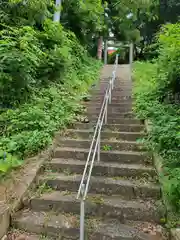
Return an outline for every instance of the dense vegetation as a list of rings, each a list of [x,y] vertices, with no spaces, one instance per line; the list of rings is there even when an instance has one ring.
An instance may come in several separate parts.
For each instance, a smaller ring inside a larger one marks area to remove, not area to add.
[[[162,157],[162,167],[161,182],[163,187],[163,191],[167,200],[173,206],[175,211],[180,213],[180,137],[180,70],[180,23],[174,24],[167,24],[163,26],[157,36],[158,52],[158,58],[157,58],[150,62],[136,62],[134,67],[135,71],[134,73],[135,81],[135,91],[136,105],[135,109],[140,119],[148,119],[152,122],[151,130],[146,141],[151,149]],[[179,219],[177,224],[180,224]]]
[[[97,79],[99,69],[101,64],[91,57],[97,53],[97,42],[100,37],[107,38],[112,31],[116,39],[125,42],[134,41],[136,59],[150,61],[144,62],[136,62],[135,67],[135,80],[136,112],[140,118],[152,120],[152,127],[151,132],[146,140],[152,150],[157,152],[162,156],[163,162],[162,183],[165,194],[169,202],[173,205],[177,212],[180,211],[180,150],[180,129],[179,105],[180,85],[180,26],[178,22],[180,7],[179,0],[113,0],[109,1],[97,0],[69,0],[63,1],[61,12],[61,23],[56,23],[52,21],[55,10],[54,0],[0,0],[0,101],[1,105],[0,118],[0,174],[5,173],[14,167],[21,165],[25,157],[35,153],[51,143],[55,131],[64,127],[75,119],[77,114],[82,111],[79,101],[92,84]],[[122,61],[127,60],[128,52],[127,48],[120,49]],[[173,24],[162,25],[168,22]]]
[[[114,0],[109,2],[108,9],[107,11],[110,17],[109,25],[116,38],[120,41],[126,41],[133,40],[135,47],[135,58],[141,60],[153,58],[157,56],[157,42],[155,37],[157,33],[160,29],[163,24],[170,23],[176,23],[179,19],[180,7],[179,0],[138,0],[134,1],[126,0]]]
[[[0,174],[5,173],[12,168],[20,165],[25,157],[33,154],[51,143],[54,132],[72,122],[77,114],[82,111],[79,101],[84,94],[98,77],[98,73],[100,65],[96,60],[91,58],[86,44],[81,45],[82,41],[81,37],[75,35],[70,26],[70,21],[67,29],[59,23],[56,23],[51,20],[55,8],[51,0],[31,0],[27,1],[15,0],[0,0],[0,21],[0,100],[1,104],[0,121]],[[98,5],[89,3],[88,8],[83,11],[84,7],[82,3],[79,14],[83,14],[84,19],[89,13],[89,8],[93,8]],[[92,22],[96,22],[99,12],[96,12],[88,18],[85,28]],[[97,23],[93,30],[96,33],[96,27],[99,28],[101,23]],[[81,19],[83,24],[85,22]]]
[[[151,1],[146,0],[130,1],[123,1],[123,4],[116,0],[111,1],[91,0],[70,0],[62,1],[61,16],[61,23],[52,21],[55,10],[54,0],[0,0],[0,100],[1,104],[0,121],[0,132],[1,136],[0,145],[0,171],[5,173],[10,169],[22,163],[22,159],[40,150],[50,143],[54,132],[58,129],[65,126],[74,119],[76,113],[80,111],[78,107],[78,100],[89,87],[92,82],[97,78],[98,71],[100,64],[90,57],[95,56],[97,51],[97,43],[100,36],[107,37],[111,29],[115,34],[119,31],[117,27],[120,22],[122,26],[127,26],[130,22],[126,16],[129,12],[133,12],[133,19],[137,18],[138,9],[145,13]],[[128,37],[132,35],[129,32],[134,29],[129,28]]]

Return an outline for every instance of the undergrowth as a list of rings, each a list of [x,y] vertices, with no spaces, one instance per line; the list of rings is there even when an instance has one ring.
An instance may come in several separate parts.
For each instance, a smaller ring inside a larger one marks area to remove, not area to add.
[[[180,79],[179,65],[180,63],[180,24],[169,24],[164,27],[158,35],[159,51],[159,57],[151,62],[136,62],[134,65],[134,82],[135,110],[139,119],[148,119],[151,123],[151,129],[148,136],[145,140],[151,150],[159,154],[162,158],[162,171],[160,175],[160,179],[162,186],[164,196],[168,203],[168,208],[175,212],[180,214],[180,137],[180,110],[179,99],[180,87],[179,89]],[[174,221],[174,225],[180,225],[179,218]]]
[[[92,83],[98,80],[98,76],[101,63],[90,57],[86,50],[78,41],[75,35],[71,32],[66,30],[59,24],[48,19],[43,23],[41,31],[30,26],[11,27],[5,26],[0,32],[0,93],[1,108],[0,117],[0,176],[4,176],[9,171],[13,168],[21,165],[25,158],[38,152],[42,149],[51,144],[55,131],[63,128],[74,121],[77,115],[83,111],[80,100],[89,89]]]

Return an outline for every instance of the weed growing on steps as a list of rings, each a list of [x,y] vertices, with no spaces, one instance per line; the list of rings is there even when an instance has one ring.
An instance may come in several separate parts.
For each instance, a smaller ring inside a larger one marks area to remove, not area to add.
[[[66,168],[65,170],[64,168],[62,172],[67,176],[74,175],[76,173],[74,173],[69,169],[71,168]]]
[[[46,182],[38,186],[37,190],[36,191],[36,195],[39,196],[40,196],[44,193],[50,193],[54,190],[49,186],[48,186]]]
[[[111,178],[114,180],[126,180],[130,181],[134,183],[146,184],[151,182],[152,183],[157,183],[158,181],[158,180],[154,175],[153,177],[147,173],[145,174],[140,175],[142,176],[115,176]]]
[[[103,147],[102,145],[102,150],[105,151],[111,151],[112,150],[112,146],[108,145],[104,145]]]
[[[88,199],[90,202],[101,205],[105,203],[104,202],[103,196],[89,196]]]
[[[71,195],[71,192],[67,190],[65,191],[61,191],[62,195],[65,196]]]
[[[48,236],[44,235],[40,235],[40,236],[39,240],[51,240],[53,239]]]

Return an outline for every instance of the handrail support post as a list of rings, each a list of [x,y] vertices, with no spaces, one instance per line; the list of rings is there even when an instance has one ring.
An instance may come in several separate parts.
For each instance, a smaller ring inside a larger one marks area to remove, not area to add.
[[[108,94],[106,92],[106,96],[105,109],[105,124],[107,124],[107,115],[108,111],[107,113],[108,103]]]
[[[80,207],[80,240],[84,240],[85,226],[85,201],[83,197],[83,195],[85,190],[85,186],[83,183],[82,188],[81,194]]]
[[[111,78],[110,83],[109,96],[109,104],[111,104],[111,100],[112,94],[111,95],[112,91],[112,80]]]
[[[100,158],[101,144],[101,132],[98,137],[98,148],[97,157],[97,161],[100,162]]]

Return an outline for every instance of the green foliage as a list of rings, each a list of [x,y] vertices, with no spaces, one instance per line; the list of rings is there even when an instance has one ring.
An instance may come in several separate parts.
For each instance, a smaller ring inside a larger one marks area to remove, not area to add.
[[[137,114],[140,119],[149,119],[152,123],[152,127],[150,132],[146,141],[150,149],[157,152],[162,156],[163,162],[163,175],[161,181],[164,190],[164,194],[168,197],[169,202],[173,205],[176,210],[180,211],[180,201],[179,203],[180,195],[180,162],[179,164],[180,154],[179,150],[180,144],[180,133],[179,129],[180,123],[180,119],[179,114],[180,110],[179,106],[173,104],[163,103],[159,101],[160,96],[161,92],[157,91],[158,87],[158,63],[136,62],[134,75],[135,79],[135,88],[134,92],[136,101],[135,110]]]
[[[93,43],[93,39],[98,37],[100,32],[103,30],[104,24],[104,10],[102,5],[101,0],[88,0],[84,1],[80,0],[75,1],[73,0],[67,0],[62,2],[62,14],[61,21],[63,25],[64,26],[68,29],[74,32],[75,34],[82,44],[91,45],[91,47]]]
[[[16,165],[16,156],[20,159],[24,159],[24,157],[34,154],[51,143],[55,131],[63,128],[75,120],[76,115],[81,113],[81,105],[79,105],[79,100],[84,93],[97,78],[98,75],[99,65],[89,58],[89,62],[91,62],[91,66],[81,68],[86,72],[79,75],[77,72],[68,73],[65,78],[66,84],[62,85],[60,84],[52,84],[48,87],[37,90],[36,91],[28,102],[21,105],[14,110],[9,110],[4,112],[0,115],[1,127],[1,133],[0,148],[3,153],[13,157],[9,160],[13,163],[6,166],[6,162],[2,161],[3,165],[1,167],[0,172],[8,170]],[[77,83],[79,87],[77,89]]]
[[[180,23],[176,23],[178,24],[168,24],[162,27],[162,29],[159,34],[159,44],[160,48],[159,53],[159,75],[158,88],[160,92],[161,90],[161,97],[165,98],[169,95],[173,95],[171,96],[175,98],[175,95],[180,93],[180,67],[179,69],[180,61]]]
[[[143,58],[147,60],[152,60],[158,57],[159,53],[159,44],[155,42],[155,43],[150,44],[145,46],[142,55],[143,53]]]
[[[176,105],[174,93],[179,93],[179,67],[177,63],[180,59],[180,57],[178,49],[180,45],[180,33],[178,29],[178,24],[173,25],[168,25],[163,28],[159,35],[160,50],[158,59],[152,63],[146,62],[136,62],[134,74],[135,80],[135,90],[134,92],[136,100],[136,104],[135,109],[139,118],[144,119],[150,119],[152,123],[152,127],[147,140],[149,147],[160,154],[163,160],[163,171],[162,182],[164,193],[167,197],[169,201],[174,207],[178,211],[180,212],[180,162],[179,163],[180,155],[179,147],[180,149],[180,108],[178,103]]]
[[[0,94],[0,100],[2,104],[12,103],[21,99],[25,99],[26,95],[35,84],[36,82],[36,71],[40,64],[43,53],[40,48],[40,44],[37,38],[36,33],[31,27],[27,26],[20,28],[11,28],[7,27],[0,32],[1,37],[0,42]]]
[[[4,151],[0,149],[0,170],[1,176],[6,173],[6,172],[12,168],[14,168],[20,166],[22,162],[17,157],[5,152]]]
[[[74,33],[69,30],[65,30],[61,24],[52,21],[47,17],[52,15],[54,6],[51,0],[32,0],[28,1],[14,0],[9,1],[4,0],[0,12],[4,17],[0,19],[0,99],[1,103],[0,122],[0,175],[5,174],[12,168],[19,166],[26,157],[36,153],[47,146],[52,142],[54,132],[65,127],[76,119],[77,115],[81,113],[82,108],[79,103],[81,98],[87,91],[95,80],[98,79],[98,75],[101,64],[90,57],[86,48],[82,46]],[[90,15],[87,9],[85,13]]]
[[[109,27],[113,32],[118,39],[118,40],[125,41],[131,40],[135,42],[140,41],[140,32],[142,37],[142,32],[141,30],[143,27],[144,20],[147,19],[149,20],[155,17],[155,11],[151,10],[156,6],[157,2],[157,0],[150,1],[148,0],[144,1],[144,0],[133,1],[129,0],[113,0],[111,1],[106,1],[109,3],[108,6],[108,10],[107,12],[111,20],[107,22],[109,22]]]
[[[51,0],[30,0],[26,1],[22,0],[0,0],[0,4],[1,8],[0,12],[0,16],[2,16],[0,19],[0,23],[6,24],[10,26],[20,26],[25,25],[36,26],[40,27],[40,26],[44,21],[47,17],[52,17],[52,11],[54,7],[54,2]]]

